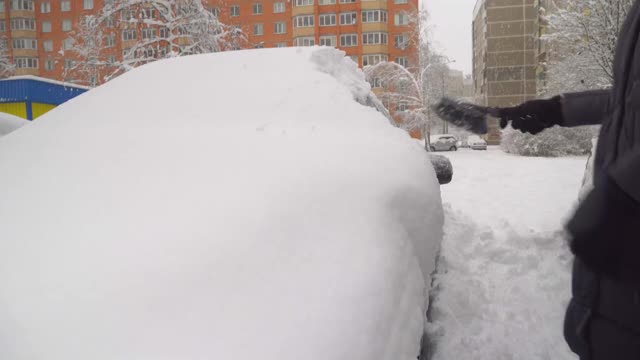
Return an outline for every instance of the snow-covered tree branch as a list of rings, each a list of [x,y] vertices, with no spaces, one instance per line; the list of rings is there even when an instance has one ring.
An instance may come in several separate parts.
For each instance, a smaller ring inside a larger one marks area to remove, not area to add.
[[[550,9],[546,9],[550,14],[546,15],[545,19],[548,23],[549,33],[543,37],[545,44],[549,51],[548,76],[548,82],[545,92],[555,92],[576,91],[582,89],[600,88],[610,86],[613,80],[613,62],[617,39],[633,0],[554,0]]]
[[[13,64],[9,55],[8,43],[6,38],[0,38],[0,78],[5,78],[13,75],[15,71],[15,65]]]
[[[160,59],[170,57],[217,52],[231,49],[242,35],[239,30],[221,23],[213,11],[204,6],[202,0],[109,0],[97,15],[85,17],[79,24],[61,51],[67,59],[70,55],[73,61],[65,61],[65,77],[92,85],[92,81],[100,83],[140,65]],[[121,52],[115,52],[116,44],[120,44]]]

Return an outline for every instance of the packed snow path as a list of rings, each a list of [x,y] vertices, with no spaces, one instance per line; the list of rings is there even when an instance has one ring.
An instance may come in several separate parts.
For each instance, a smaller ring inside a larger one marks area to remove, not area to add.
[[[487,151],[462,150],[443,154],[450,158],[454,169],[454,181],[442,187],[442,195],[446,213],[445,232],[437,274],[434,280],[433,302],[429,313],[433,360],[575,359],[564,342],[562,332],[564,310],[570,295],[570,268],[572,259],[561,229],[576,203],[587,157],[552,158],[531,158],[508,155],[497,148],[491,148]]]

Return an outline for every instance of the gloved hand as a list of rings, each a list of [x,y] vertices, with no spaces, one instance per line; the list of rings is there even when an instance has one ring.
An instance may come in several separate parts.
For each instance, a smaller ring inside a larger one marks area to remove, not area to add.
[[[500,126],[504,129],[510,121],[513,128],[525,133],[537,134],[546,129],[563,123],[561,96],[556,96],[552,98],[540,100],[531,100],[514,107],[500,108],[491,108],[489,112],[491,115],[500,119]]]
[[[639,234],[640,204],[621,189],[610,176],[606,175],[598,185],[581,204],[573,217],[568,223],[567,228],[572,238],[570,245],[572,251],[579,258],[591,269],[599,273],[636,285],[640,282],[640,263],[637,259],[640,249]]]

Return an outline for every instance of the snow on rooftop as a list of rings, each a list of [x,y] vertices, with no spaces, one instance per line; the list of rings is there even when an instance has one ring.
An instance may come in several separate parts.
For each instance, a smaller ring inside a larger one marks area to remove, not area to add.
[[[63,82],[47,78],[40,77],[31,75],[20,75],[18,76],[14,76],[4,79],[0,79],[0,81],[24,80],[30,80],[48,83],[51,84],[59,85],[67,87],[72,87],[82,89],[90,89],[89,87],[75,84],[66,82]]]
[[[382,113],[360,103],[368,88],[361,73],[338,50],[312,48],[252,50],[169,59],[138,68],[57,107],[29,126],[0,140],[0,359],[6,360],[225,359],[416,359],[423,330],[427,289],[442,231],[443,217],[438,184],[426,152],[403,131],[390,125]]]

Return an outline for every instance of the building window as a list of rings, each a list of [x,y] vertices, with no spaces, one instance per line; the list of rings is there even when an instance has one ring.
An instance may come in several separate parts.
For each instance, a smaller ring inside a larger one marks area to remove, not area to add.
[[[409,42],[409,38],[407,34],[396,34],[394,37],[394,46],[395,48],[404,49],[408,46]]]
[[[299,37],[294,39],[294,46],[300,47],[305,46],[314,46],[315,44],[315,38],[313,37]]]
[[[63,65],[65,69],[71,69],[74,65],[74,64],[73,60],[69,59],[65,59],[64,61],[64,65]]]
[[[116,61],[116,56],[114,55],[110,55],[107,60],[108,64],[113,65],[115,64],[117,60]]]
[[[371,32],[369,33],[365,33],[362,35],[363,41],[363,45],[375,45],[388,44],[388,34],[386,33],[375,32]]]
[[[254,4],[253,5],[253,13],[254,15],[258,15],[262,14],[263,10],[263,7],[261,3],[256,3]]]
[[[53,71],[54,69],[54,61],[50,59],[49,59],[45,61],[45,65],[44,66],[46,71]]]
[[[214,8],[207,8],[207,12],[208,11],[213,15],[216,17],[219,17],[220,15],[220,9],[216,7],[212,7]]]
[[[336,4],[336,0],[319,0],[319,5],[332,5]]]
[[[37,69],[38,67],[38,59],[36,58],[24,57],[18,57],[14,58],[15,67],[20,68]]]
[[[383,54],[373,54],[369,55],[364,55],[363,58],[363,66],[370,66],[375,65],[381,62],[388,61],[388,56]]]
[[[357,42],[358,35],[356,34],[345,34],[340,36],[340,46],[343,47],[353,47],[358,45],[358,40]]]
[[[240,6],[238,5],[234,5],[230,7],[230,16],[235,17],[241,16],[240,15]]]
[[[0,0],[0,12],[4,13],[5,11],[5,2],[4,0]]]
[[[154,28],[143,28],[141,31],[142,39],[155,39],[156,37],[156,29]]]
[[[140,10],[141,17],[144,19],[156,19],[156,12],[154,9],[150,8],[145,8]]]
[[[67,19],[66,19],[62,21],[62,31],[67,32],[72,30],[72,24],[71,20]]]
[[[134,29],[124,29],[126,30],[122,30],[122,40],[125,41],[135,40],[136,38],[136,30]]]
[[[337,37],[334,35],[326,35],[324,36],[320,36],[319,41],[319,45],[323,46],[336,47],[337,43]]]
[[[51,5],[49,1],[45,2],[42,2],[41,5],[41,13],[50,13],[51,11]]]
[[[167,28],[164,27],[159,29],[159,37],[163,39],[169,38],[170,34],[170,32],[168,28]]]
[[[62,12],[66,12],[71,11],[71,1],[69,0],[61,0],[61,10]]]
[[[129,48],[125,48],[123,49],[122,50],[122,58],[125,59],[129,59],[132,54],[131,53],[131,49]]]
[[[120,17],[122,21],[128,21],[132,20],[135,16],[134,11],[130,9],[122,9],[120,12]]]
[[[370,85],[371,83],[372,88],[381,88],[384,86],[383,83],[382,79],[376,77],[370,80]]]
[[[83,9],[86,10],[90,10],[94,8],[94,1],[92,0],[84,0],[83,3]]]
[[[105,37],[105,47],[108,48],[115,47],[116,40],[115,35],[116,34],[110,34],[106,36]]]
[[[311,6],[314,4],[314,0],[295,0],[295,6]]]
[[[285,34],[286,32],[286,23],[284,22],[278,22],[274,24],[274,34]]]
[[[336,14],[320,14],[319,17],[319,26],[335,26],[336,24]]]
[[[406,68],[407,66],[408,68],[408,62],[406,57],[397,57],[395,61],[398,64]]]
[[[264,29],[263,24],[254,24],[253,27],[253,35],[259,36],[264,34]]]
[[[5,32],[6,30],[6,22],[4,20],[0,20],[0,32]]]
[[[399,112],[403,112],[408,110],[408,103],[405,101],[399,101],[397,105],[397,111]]]
[[[24,10],[33,11],[34,9],[34,0],[12,0],[11,3],[11,9],[14,10]]]
[[[283,48],[287,47],[287,43],[285,42],[278,42],[280,43],[275,43],[274,47],[277,48]]]
[[[340,2],[341,4],[354,3],[357,1],[355,0],[340,0]]]
[[[52,30],[52,26],[50,21],[43,21],[42,24],[42,32],[46,33],[50,33]]]
[[[32,39],[18,38],[12,40],[12,45],[14,49],[26,49],[37,50],[37,39]]]
[[[394,19],[395,20],[394,22],[396,26],[401,26],[408,25],[409,21],[409,17],[407,13],[402,12],[400,13],[395,14]]]
[[[62,45],[63,50],[69,50],[73,48],[73,40],[72,38],[68,38],[64,40],[63,41]]]
[[[11,29],[14,30],[34,30],[36,29],[35,25],[35,21],[34,19],[22,18],[13,18],[15,19],[11,19]]]
[[[284,13],[285,11],[285,3],[283,2],[275,2],[273,5],[273,13]]]
[[[362,11],[362,22],[365,23],[374,23],[381,22],[386,23],[387,21],[387,11],[381,10],[365,10],[367,11]]]
[[[105,23],[105,27],[107,28],[111,28],[115,27],[115,20],[113,15],[106,17],[104,21]]]
[[[408,2],[408,0],[394,0],[394,3],[397,4],[407,4]]]
[[[356,12],[349,12],[347,13],[341,13],[340,16],[340,25],[352,25],[356,24],[357,20],[357,16]]]
[[[43,41],[43,50],[46,52],[52,52],[53,50],[53,41],[51,40],[47,40]]]
[[[300,16],[294,17],[294,27],[300,28],[301,27],[313,27],[314,25],[314,16],[312,15],[302,15],[304,16]]]

